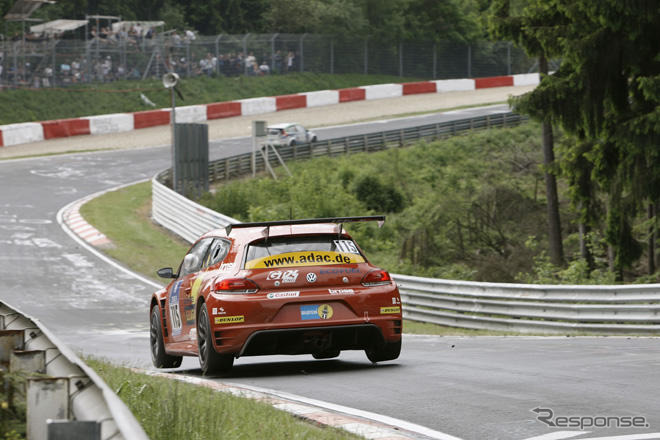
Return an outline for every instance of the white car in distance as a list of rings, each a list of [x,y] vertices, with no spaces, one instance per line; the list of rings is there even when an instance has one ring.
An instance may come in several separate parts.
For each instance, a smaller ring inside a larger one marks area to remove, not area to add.
[[[318,141],[315,133],[306,129],[306,128],[297,123],[282,123],[269,126],[268,131],[267,142],[272,145],[276,146],[280,146],[310,143]]]

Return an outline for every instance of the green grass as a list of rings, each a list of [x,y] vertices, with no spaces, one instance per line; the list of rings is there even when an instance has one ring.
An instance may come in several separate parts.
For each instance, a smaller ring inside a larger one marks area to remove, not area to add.
[[[176,269],[189,247],[186,242],[154,224],[150,221],[151,197],[151,182],[149,181],[108,193],[82,206],[80,212],[85,219],[111,239],[112,245],[102,250],[111,257],[123,263],[131,269],[153,279],[157,279],[155,271],[162,267],[172,267]]]
[[[116,366],[96,359],[85,360],[121,398],[142,426],[151,440],[202,440],[219,438],[228,439],[356,439],[361,438],[338,429],[316,426],[302,421],[289,414],[274,408],[268,404],[199,386],[138,373],[128,368]]]
[[[164,89],[160,80],[147,80],[143,81],[121,81],[109,83],[74,86],[63,89],[9,90],[3,92],[0,101],[0,125],[14,123],[79,117],[92,115],[149,110],[154,109],[141,101],[140,94],[144,94],[160,108],[171,106],[169,92]],[[304,73],[277,76],[216,78],[201,77],[181,80],[180,89],[185,99],[176,103],[181,106],[227,101],[247,98],[288,94],[327,89],[337,89],[383,83],[416,81],[420,78],[404,78],[396,76],[347,74],[341,75]]]

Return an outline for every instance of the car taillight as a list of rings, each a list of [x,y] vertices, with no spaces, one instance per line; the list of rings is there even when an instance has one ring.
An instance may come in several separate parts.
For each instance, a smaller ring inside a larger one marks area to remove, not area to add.
[[[383,270],[373,270],[364,275],[361,281],[361,284],[368,287],[373,286],[385,285],[391,283],[391,278],[388,272]]]
[[[229,278],[216,281],[214,287],[214,291],[218,293],[256,293],[258,290],[258,286],[252,281],[248,279],[242,278]]]

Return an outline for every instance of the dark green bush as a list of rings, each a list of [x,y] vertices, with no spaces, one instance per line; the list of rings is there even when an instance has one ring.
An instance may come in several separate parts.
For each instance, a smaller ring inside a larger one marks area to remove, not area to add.
[[[353,192],[358,200],[365,204],[368,209],[376,212],[389,213],[396,213],[400,212],[405,208],[403,195],[391,184],[384,184],[376,177],[370,175],[366,175],[358,179],[355,184]]]

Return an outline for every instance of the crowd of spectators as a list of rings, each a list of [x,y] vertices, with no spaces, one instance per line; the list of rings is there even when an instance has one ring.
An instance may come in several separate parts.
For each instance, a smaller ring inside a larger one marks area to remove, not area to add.
[[[47,49],[43,46],[45,39],[35,35],[16,35],[12,38],[0,42],[0,86],[43,87],[59,86],[84,82],[106,82],[124,79],[140,79],[144,77],[157,77],[167,71],[177,72],[180,76],[262,76],[299,71],[297,51],[278,50],[272,52],[266,48],[260,53],[253,51],[226,51],[217,54],[207,43],[196,42],[197,36],[195,31],[187,30],[180,34],[176,30],[159,33],[154,28],[141,26],[137,22],[129,27],[121,26],[113,31],[111,26],[89,26],[85,49],[69,50],[59,55],[56,50],[64,46],[52,43]],[[17,45],[21,45],[22,55],[15,56]]]

